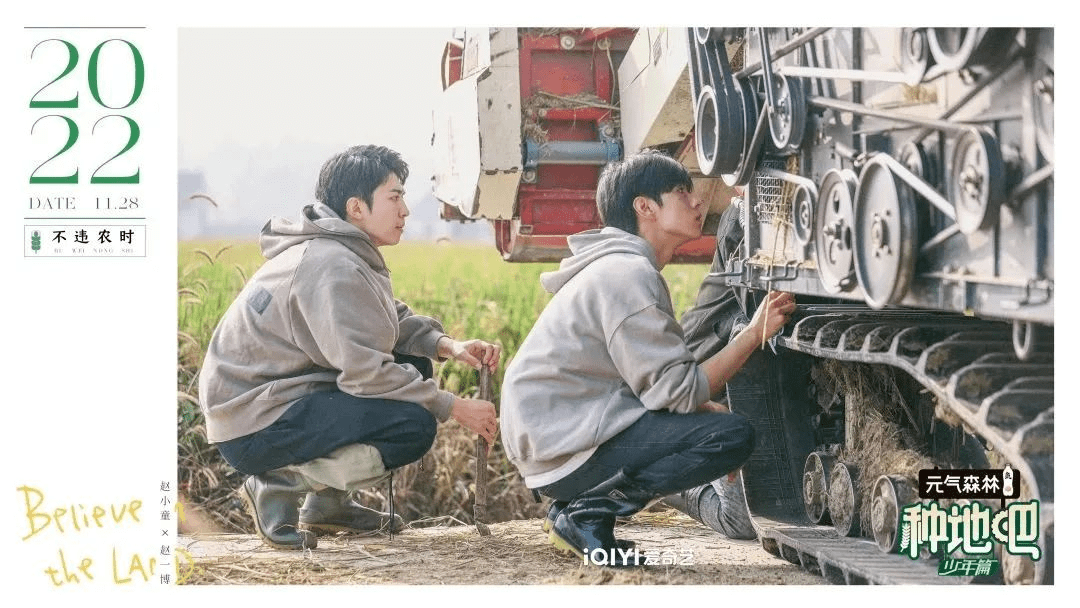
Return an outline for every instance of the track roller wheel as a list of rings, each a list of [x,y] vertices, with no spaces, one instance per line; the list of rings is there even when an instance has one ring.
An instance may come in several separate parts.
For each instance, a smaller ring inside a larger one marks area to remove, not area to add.
[[[900,541],[898,533],[900,521],[900,515],[904,506],[919,502],[917,493],[908,480],[900,476],[882,475],[875,482],[871,496],[871,517],[872,533],[879,548],[886,553],[898,553]]]
[[[830,475],[828,494],[829,499],[828,504],[829,512],[835,529],[840,536],[858,536],[860,532],[859,517],[860,499],[856,490],[858,478],[858,469],[853,465],[837,461],[834,465]]]
[[[804,465],[803,482],[803,496],[807,515],[814,524],[826,524],[830,523],[828,512],[828,494],[829,480],[832,468],[835,464],[835,457],[825,452],[813,452],[808,457]]]

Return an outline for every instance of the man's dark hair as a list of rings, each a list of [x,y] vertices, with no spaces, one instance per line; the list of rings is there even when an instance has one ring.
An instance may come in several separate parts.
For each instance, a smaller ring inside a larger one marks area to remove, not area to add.
[[[647,196],[662,206],[661,195],[682,186],[692,190],[692,183],[688,170],[674,159],[656,150],[645,150],[618,162],[607,165],[600,175],[596,195],[597,208],[603,225],[619,228],[632,234],[638,235],[638,220],[632,203],[637,196]]]
[[[370,145],[360,145],[351,147],[327,160],[320,170],[315,196],[317,200],[327,205],[345,220],[346,216],[345,203],[350,197],[357,196],[371,209],[373,202],[373,193],[393,172],[403,184],[408,176],[408,165],[397,152],[385,147]]]

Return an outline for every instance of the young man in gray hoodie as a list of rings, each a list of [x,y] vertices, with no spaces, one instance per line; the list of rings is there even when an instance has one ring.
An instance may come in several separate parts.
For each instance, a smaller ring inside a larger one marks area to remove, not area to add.
[[[615,518],[640,511],[653,499],[701,486],[738,468],[748,459],[755,441],[750,423],[709,400],[767,338],[780,330],[796,307],[792,294],[773,292],[743,331],[718,352],[698,365],[688,347],[673,311],[669,291],[661,273],[677,247],[700,235],[707,206],[693,194],[689,173],[678,162],[657,152],[644,152],[605,167],[597,187],[597,204],[604,227],[569,237],[571,256],[563,260],[558,270],[541,275],[542,287],[554,294],[505,372],[501,398],[501,434],[505,451],[530,488],[553,499],[549,518],[554,546],[582,557],[600,549],[607,558],[623,555],[613,533]]]
[[[419,459],[433,444],[437,423],[452,418],[492,442],[498,427],[492,402],[461,398],[439,389],[432,378],[432,360],[450,358],[494,371],[501,355],[499,346],[478,340],[457,341],[447,336],[438,320],[416,314],[393,294],[391,276],[379,248],[399,243],[409,212],[403,195],[409,167],[395,151],[375,146],[354,146],[328,159],[320,173],[316,190],[317,203],[304,207],[299,222],[274,217],[264,226],[259,242],[267,261],[257,270],[223,316],[212,337],[200,374],[200,405],[205,416],[208,439],[235,469],[249,475],[240,490],[262,539],[273,547],[291,549],[316,546],[316,535],[336,531],[360,532],[401,526],[401,520],[356,504],[349,492],[379,483],[394,469]]]

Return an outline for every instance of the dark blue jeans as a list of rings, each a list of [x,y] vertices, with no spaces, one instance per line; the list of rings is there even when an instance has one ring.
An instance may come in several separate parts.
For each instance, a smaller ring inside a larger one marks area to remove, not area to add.
[[[438,424],[433,415],[418,404],[390,400],[358,397],[334,390],[311,394],[296,401],[270,426],[251,434],[216,444],[223,458],[241,473],[253,475],[322,457],[341,447],[352,444],[368,444],[377,448],[387,469],[394,469],[420,459],[432,447]],[[432,376],[433,367],[430,359],[398,356],[397,361],[412,364],[428,379]]]
[[[754,431],[748,420],[739,414],[717,413],[674,414],[666,411],[648,411],[635,423],[600,446],[586,462],[567,476],[549,485],[537,488],[538,492],[559,501],[569,501],[623,470],[638,486],[660,496],[676,493],[708,483],[738,468],[749,458],[754,446]]]

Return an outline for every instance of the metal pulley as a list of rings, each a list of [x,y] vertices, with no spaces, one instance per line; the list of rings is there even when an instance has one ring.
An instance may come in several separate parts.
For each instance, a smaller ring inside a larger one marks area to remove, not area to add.
[[[738,159],[730,173],[723,173],[721,177],[725,184],[730,187],[745,185],[749,181],[756,166],[764,136],[765,116],[759,112],[756,97],[749,81],[737,81],[740,85],[745,133],[741,143],[742,147]]]
[[[929,46],[926,28],[901,28],[899,46],[902,71],[914,82],[921,82],[926,74],[929,68],[933,63],[933,58]]]
[[[801,146],[806,129],[807,115],[805,80],[797,77],[786,77],[782,74],[771,74],[772,104],[768,116],[772,146],[779,155],[789,155],[798,151]],[[768,81],[763,86],[770,86]]]
[[[1038,36],[1037,45],[1040,49],[1031,72],[1032,110],[1038,148],[1044,159],[1050,163],[1054,163],[1054,88],[1053,43],[1051,32],[1039,32]]]
[[[928,44],[930,52],[936,64],[940,65],[945,70],[954,71],[965,67],[968,63],[979,39],[983,33],[980,28],[928,28]]]
[[[854,223],[853,201],[858,179],[854,172],[844,169],[830,169],[823,177],[818,190],[818,200],[814,208],[814,224],[813,228],[818,274],[823,287],[830,293],[837,293],[851,289],[855,284],[853,269],[853,254],[852,250]]]
[[[710,41],[720,43],[731,43],[743,39],[747,28],[703,27],[694,27],[693,31],[698,43],[703,44]]]
[[[809,188],[799,185],[795,189],[792,205],[792,217],[793,233],[798,244],[805,247],[812,240],[814,233],[814,217],[816,201],[816,193]]]
[[[914,272],[917,255],[917,211],[912,190],[905,182],[895,175],[887,163],[885,155],[878,155],[865,164],[861,172],[855,198],[854,213],[854,262],[855,272],[867,303],[877,309],[899,302],[908,291]]]
[[[969,234],[990,228],[997,222],[1001,203],[1005,196],[1005,167],[996,137],[986,129],[973,127],[962,134],[956,142],[951,163],[949,186],[951,198],[955,205],[956,221],[962,233]]]
[[[748,165],[754,128],[757,123],[757,101],[749,83],[733,78],[724,42],[708,33],[698,34],[704,28],[692,28],[688,30],[691,91],[694,103],[695,129],[695,149],[699,168],[703,174],[710,176],[723,176],[728,186],[742,183],[735,177],[744,173],[739,170]]]
[[[930,52],[936,67],[943,71],[952,71],[990,66],[1005,56],[1009,42],[1016,34],[1016,28],[928,28],[927,33],[927,40]]]
[[[938,159],[920,143],[909,141],[902,146],[898,158],[900,163],[915,175],[935,189],[939,188],[941,179]],[[924,200],[922,196],[917,195],[917,200]]]

